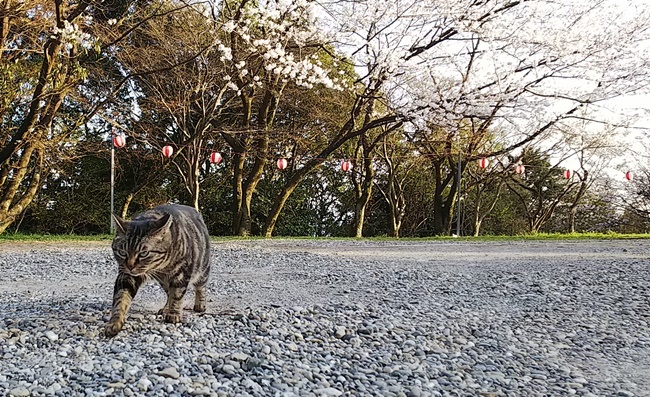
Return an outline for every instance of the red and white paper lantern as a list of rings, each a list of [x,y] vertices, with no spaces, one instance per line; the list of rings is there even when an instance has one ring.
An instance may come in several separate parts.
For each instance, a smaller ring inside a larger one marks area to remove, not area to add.
[[[167,145],[162,148],[162,152],[163,156],[168,158],[172,156],[174,151],[173,147],[168,145]]]
[[[120,148],[124,147],[126,143],[125,138],[123,135],[115,135],[113,138],[113,145],[118,148]]]
[[[478,164],[481,169],[485,169],[488,166],[489,162],[487,158],[481,158],[480,160],[479,158]]]
[[[217,152],[212,152],[210,156],[210,162],[214,164],[218,164],[222,161],[222,157],[221,153]]]
[[[352,163],[349,161],[346,160],[341,163],[341,170],[345,172],[347,172],[351,170],[352,168]]]
[[[633,179],[633,175],[631,171],[627,171],[625,175],[626,180],[631,181]]]
[[[518,174],[523,174],[525,171],[525,166],[522,164],[517,164],[515,168],[515,172]]]
[[[280,170],[284,170],[287,167],[288,163],[286,159],[284,158],[279,158],[277,161],[277,166]]]
[[[570,179],[572,176],[572,171],[568,169],[564,171],[564,178],[566,179]]]

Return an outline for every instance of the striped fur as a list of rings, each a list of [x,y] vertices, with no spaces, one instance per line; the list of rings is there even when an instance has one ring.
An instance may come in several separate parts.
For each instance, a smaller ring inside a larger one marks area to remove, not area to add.
[[[117,232],[112,244],[114,256],[119,266],[119,272],[115,284],[111,317],[105,329],[106,336],[114,336],[122,329],[128,309],[140,286],[149,280],[156,280],[167,294],[167,302],[160,312],[166,322],[179,323],[182,319],[182,301],[190,283],[195,291],[194,311],[203,312],[206,308],[205,288],[210,270],[210,245],[208,231],[200,214],[192,207],[171,204],[159,206],[136,216],[129,222],[115,216]]]

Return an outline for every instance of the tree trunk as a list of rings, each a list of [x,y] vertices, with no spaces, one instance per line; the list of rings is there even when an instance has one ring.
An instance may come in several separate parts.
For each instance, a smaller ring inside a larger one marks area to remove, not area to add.
[[[293,192],[303,178],[319,166],[336,150],[349,140],[364,133],[369,130],[382,126],[392,124],[388,131],[394,131],[402,126],[404,122],[397,120],[397,116],[387,116],[370,122],[357,130],[354,129],[354,118],[350,118],[339,130],[338,137],[333,141],[314,158],[308,162],[301,168],[293,173],[291,177],[274,201],[273,205],[263,228],[262,235],[266,237],[271,237],[279,216],[287,199]]]
[[[185,142],[180,143],[187,146],[173,161],[177,168],[179,175],[183,181],[184,186],[188,196],[188,201],[191,206],[198,211],[200,210],[199,205],[201,177],[200,166],[201,165],[200,150],[203,140],[196,137],[196,133],[191,134],[187,134],[187,138],[192,139],[191,145]],[[182,160],[177,160],[179,156]]]
[[[480,232],[480,229],[482,222],[481,220],[475,220],[475,228],[473,236],[476,237],[478,237]]]
[[[40,181],[43,164],[43,156],[42,149],[35,149],[40,142],[44,133],[50,129],[55,115],[65,95],[64,91],[51,92],[46,94],[46,89],[52,78],[52,72],[54,68],[54,58],[61,48],[61,43],[54,39],[49,39],[45,45],[38,81],[34,87],[27,113],[13,135],[0,150],[0,162],[1,176],[0,193],[2,197],[0,201],[0,233],[4,232],[16,219],[32,201],[40,185]],[[60,72],[64,77],[67,69],[65,65],[61,65]],[[20,187],[27,184],[28,188],[21,192]],[[60,4],[57,4],[57,15],[60,15]],[[27,177],[30,169],[33,171],[31,177]],[[8,25],[3,19],[3,29]],[[29,180],[26,184],[25,178]]]
[[[576,207],[572,207],[570,210],[570,233],[575,233],[575,221],[577,210],[577,205]]]
[[[257,155],[253,167],[246,181],[243,186],[243,199],[241,209],[241,217],[238,236],[250,236],[252,227],[251,206],[253,196],[258,184],[262,177],[266,161],[265,155]],[[257,142],[256,152],[265,154],[268,150],[269,142],[268,135],[264,134],[264,136],[258,139]]]
[[[267,238],[271,237],[280,214],[287,200],[305,176],[319,167],[332,152],[340,147],[350,137],[344,137],[334,142],[317,156],[302,167],[294,172],[276,198],[273,204],[262,231],[262,235]],[[352,128],[353,124],[349,124],[348,128]]]
[[[364,148],[362,151],[364,159],[363,162],[363,168],[361,175],[362,180],[359,186],[359,191],[357,191],[357,196],[355,204],[354,235],[357,239],[363,237],[363,230],[365,218],[365,211],[372,195],[372,189],[375,173],[370,152]]]
[[[389,222],[391,227],[390,236],[398,239],[403,218],[405,214],[405,203],[404,192],[402,182],[397,176],[397,171],[398,167],[393,160],[392,155],[388,151],[386,138],[383,141],[383,160],[385,161],[387,168],[387,184],[388,188],[386,193],[382,188],[379,189],[388,205],[389,205]],[[405,173],[408,174],[408,169]]]
[[[234,153],[233,160],[233,199],[232,210],[233,214],[232,223],[232,231],[233,235],[246,236],[245,218],[244,181],[244,171],[245,161],[248,143],[248,138],[244,136],[239,137],[227,134],[221,134],[232,149]],[[252,98],[247,96],[241,96],[243,112],[242,119],[242,126],[245,130],[250,128],[250,124],[252,113]]]
[[[363,230],[365,214],[365,209],[367,204],[369,200],[366,198],[362,197],[357,200],[355,207],[354,232],[354,237],[359,238],[363,238]]]
[[[243,177],[244,155],[242,154],[239,159],[238,163],[235,167],[234,184],[234,201],[233,234],[244,237],[251,235],[252,218],[251,217],[251,208],[252,198],[258,184],[262,177],[264,168],[266,161],[265,156],[261,155],[256,157],[254,165],[246,181],[243,181]],[[266,135],[258,140],[256,152],[265,154],[268,150],[268,138]]]
[[[391,231],[391,237],[398,239],[399,238],[399,234],[400,226],[396,220],[394,215],[391,211],[391,222],[392,226]]]
[[[41,175],[43,170],[43,154],[41,150],[35,150],[32,144],[24,149],[20,163],[23,167],[18,172],[14,179],[10,181],[9,186],[2,186],[5,188],[4,197],[0,205],[0,233],[3,233],[16,219],[33,200],[40,186]],[[29,187],[20,196],[17,200],[14,200],[19,188],[20,184],[24,182],[26,170],[33,156],[35,159],[35,165],[29,183]]]
[[[436,190],[434,197],[434,212],[433,216],[434,222],[434,234],[439,235],[450,235],[453,223],[452,215],[455,208],[457,183],[455,178],[447,178],[454,180],[450,183],[448,182],[440,185]],[[450,187],[447,196],[443,196],[444,187],[449,185]]]
[[[200,211],[199,205],[200,187],[200,170],[198,154],[197,152],[194,156],[192,167],[192,181],[193,186],[192,193],[192,198],[193,206],[196,211]]]
[[[254,141],[253,151],[255,160],[251,170],[244,181],[244,157],[249,149],[248,140],[244,143],[232,137],[225,135],[226,140],[236,152],[236,163],[234,167],[233,189],[234,193],[233,214],[233,234],[241,236],[250,236],[252,227],[251,206],[253,195],[262,177],[269,148],[269,139],[268,134],[272,126],[278,103],[278,98],[281,94],[285,83],[273,90],[267,89],[259,106],[257,114],[257,137]],[[241,97],[244,110],[243,125],[245,129],[249,129],[252,115],[252,97]]]
[[[287,200],[304,177],[308,172],[301,173],[304,168],[295,173],[288,181],[275,199],[262,231],[262,235],[266,238],[272,237],[272,233],[276,224],[282,209]]]
[[[240,152],[236,152],[233,159],[233,210],[232,233],[235,235],[242,235],[241,232],[242,214],[244,205],[243,200],[243,171],[245,159],[245,154]]]
[[[129,207],[135,195],[134,193],[129,193],[125,199],[121,212],[121,218],[126,219],[128,212]]]
[[[399,238],[400,231],[403,217],[404,213],[403,209],[398,207],[392,206],[390,213],[391,233],[391,237]]]
[[[530,223],[529,229],[529,233],[532,234],[537,234],[542,225],[542,223],[536,220]]]
[[[389,179],[389,191],[388,195],[390,208],[389,212],[391,228],[391,236],[395,238],[399,238],[399,235],[403,218],[405,214],[405,201],[402,187],[395,177],[392,170]]]
[[[570,208],[570,232],[575,234],[575,220],[578,206],[588,187],[589,176],[589,172],[582,166],[582,158],[581,160],[581,167],[583,174],[578,176],[580,180],[580,186],[577,193],[572,202]]]
[[[481,206],[481,198],[483,190],[479,185],[481,184],[477,184],[476,195],[474,210],[474,231],[473,236],[478,238],[482,221],[482,217],[480,216]]]
[[[484,186],[482,187],[478,183],[477,188],[476,200],[474,212],[474,235],[475,237],[479,236],[481,226],[483,221],[493,210],[496,206],[505,183],[504,179],[501,179],[498,184],[496,193],[493,199],[488,208],[481,213],[481,198],[484,191]]]

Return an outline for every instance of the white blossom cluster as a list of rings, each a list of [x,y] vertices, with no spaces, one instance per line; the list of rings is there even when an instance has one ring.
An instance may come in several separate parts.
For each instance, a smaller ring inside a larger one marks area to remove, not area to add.
[[[497,125],[527,133],[561,116],[582,103],[597,103],[619,95],[641,91],[647,92],[650,85],[650,8],[641,1],[603,0],[595,3],[578,0],[544,0],[529,2],[498,0],[488,2],[432,0],[412,0],[393,2],[378,0],[360,0],[352,2],[335,2],[323,3],[331,17],[328,23],[337,35],[339,46],[359,66],[358,70],[368,84],[382,76],[384,89],[390,95],[393,107],[413,119],[422,119],[447,129],[460,128],[470,118],[481,120],[493,117]]]
[[[53,32],[55,36],[62,42],[65,49],[69,51],[78,46],[79,46],[87,50],[91,49],[93,45],[93,41],[91,35],[85,32],[81,31],[76,23],[72,23],[64,19],[64,28],[54,27]],[[85,19],[86,24],[88,24],[89,19]]]
[[[300,86],[311,89],[318,85],[336,89],[344,89],[344,83],[335,73],[324,66],[317,55],[305,56],[303,52],[307,46],[316,47],[325,43],[318,27],[311,3],[304,0],[282,0],[275,2],[250,3],[245,7],[242,17],[238,20],[228,20],[222,26],[223,31],[236,37],[238,41],[236,49],[231,48],[232,43],[218,41],[217,46],[221,61],[231,66],[232,73],[227,84],[229,88],[238,91],[245,87],[261,87],[267,82],[277,81],[284,83],[291,81]],[[264,32],[263,38],[259,32]]]

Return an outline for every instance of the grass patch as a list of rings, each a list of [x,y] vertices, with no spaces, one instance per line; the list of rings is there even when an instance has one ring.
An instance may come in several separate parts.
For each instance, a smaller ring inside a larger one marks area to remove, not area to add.
[[[84,235],[62,234],[58,235],[50,234],[34,234],[12,233],[5,233],[0,236],[0,242],[4,241],[11,242],[23,241],[27,242],[31,241],[40,242],[54,242],[77,241],[111,241],[114,237],[108,234],[96,235]]]
[[[459,237],[445,236],[423,237],[417,238],[409,237],[401,238],[397,241],[472,241],[478,242],[501,241],[529,241],[552,240],[607,240],[630,239],[650,239],[650,234],[624,234],[611,232],[609,233],[541,233],[526,235],[507,236],[503,235],[463,236]],[[39,242],[94,241],[111,241],[114,236],[109,234],[95,235],[81,235],[63,234],[59,235],[47,234],[37,234],[5,233],[0,236],[0,242],[34,241]],[[359,239],[351,237],[340,237],[278,236],[271,239],[276,240],[351,241],[361,240],[372,241],[396,241],[394,238],[385,236],[379,237],[372,237]],[[265,240],[265,238],[257,236],[248,237],[228,236],[219,236],[210,238],[214,242]]]
[[[650,234],[624,234],[611,232],[601,233],[590,232],[588,233],[544,233],[517,235],[482,235],[477,237],[471,236],[462,236],[458,237],[448,236],[414,237],[402,237],[397,240],[391,237],[384,236],[374,237],[367,237],[359,239],[352,237],[315,237],[301,236],[293,237],[283,236],[273,237],[272,240],[298,240],[349,241],[361,240],[370,241],[471,241],[527,241],[550,240],[606,240],[629,239],[650,239]],[[258,237],[251,237],[247,238],[239,237],[213,237],[213,241],[251,240],[264,238]]]
[[[588,233],[539,233],[527,235],[509,236],[490,236],[466,237],[469,239],[483,239],[484,241],[499,240],[521,240],[523,241],[530,240],[591,240],[589,239],[598,240],[637,239],[646,239],[650,238],[650,234],[624,234],[611,232],[603,233],[590,232]]]
[[[552,240],[606,240],[629,239],[650,239],[650,234],[624,234],[611,232],[605,233],[597,233],[592,232],[588,233],[542,233],[518,235],[482,235],[477,237],[471,236],[462,236],[458,237],[448,236],[424,237],[420,238],[412,238],[408,237],[398,239],[401,241],[484,241],[529,241]],[[389,237],[373,237],[366,240],[390,241],[395,239]]]

